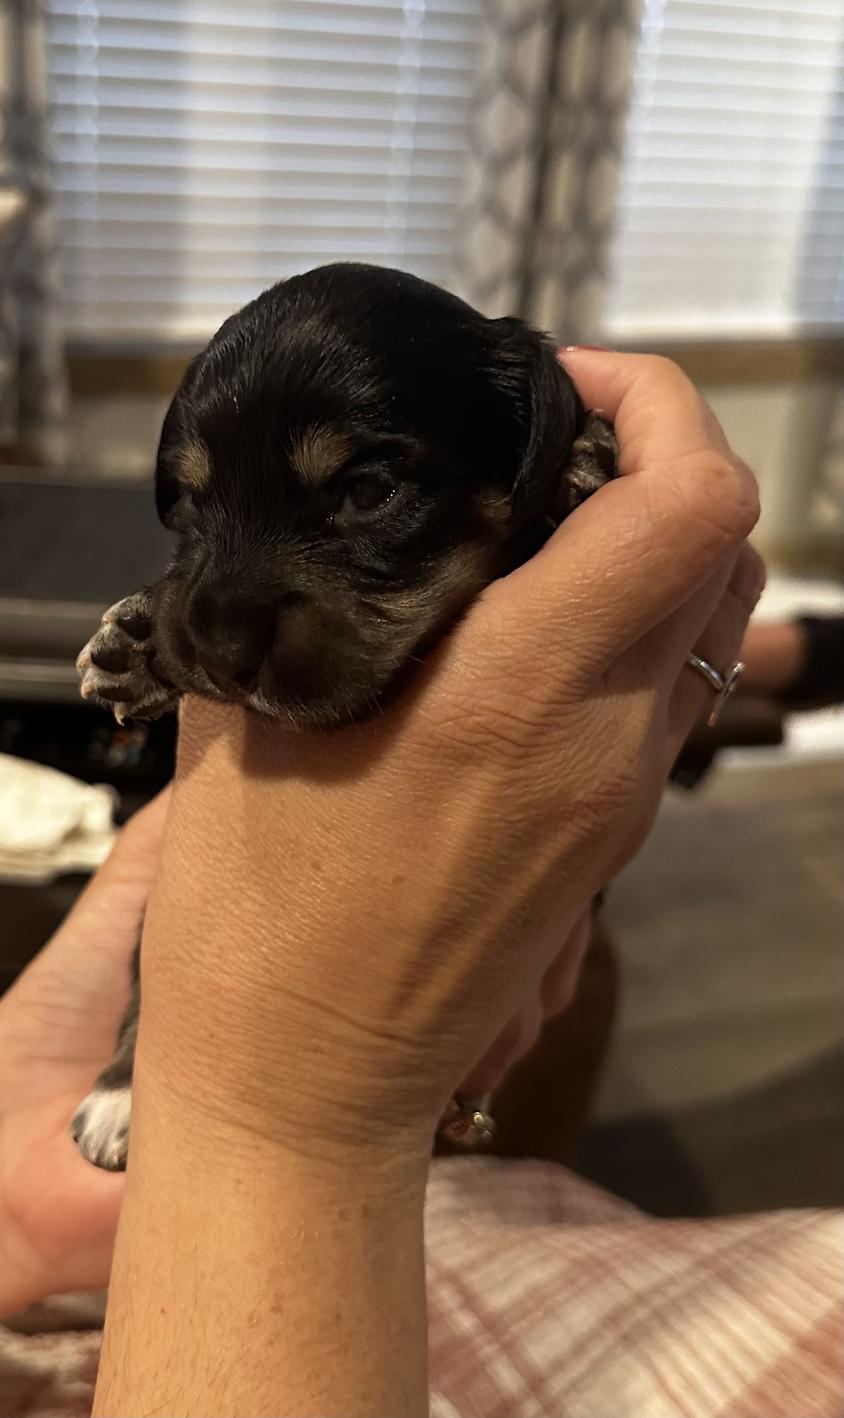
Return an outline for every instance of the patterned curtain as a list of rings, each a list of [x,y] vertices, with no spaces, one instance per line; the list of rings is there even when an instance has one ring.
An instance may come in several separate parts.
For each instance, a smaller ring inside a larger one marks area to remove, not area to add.
[[[38,0],[0,0],[0,462],[58,462],[62,458],[66,387],[60,322],[56,249],[46,145],[47,110],[42,19]]]
[[[489,315],[516,314],[572,343],[600,334],[602,299],[638,30],[639,0],[484,0],[480,65],[474,101],[458,278],[459,292]]]

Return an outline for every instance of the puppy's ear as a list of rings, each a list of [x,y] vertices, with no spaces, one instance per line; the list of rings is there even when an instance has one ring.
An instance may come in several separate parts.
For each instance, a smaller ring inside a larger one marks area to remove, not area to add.
[[[494,367],[494,381],[509,398],[520,432],[520,454],[511,491],[513,525],[522,526],[537,519],[559,518],[561,494],[572,447],[584,424],[584,409],[571,378],[557,361],[553,344],[521,321],[510,317],[491,321],[497,345]]]
[[[157,452],[155,474],[155,498],[159,518],[166,527],[173,528],[175,510],[180,500],[190,490],[184,478],[184,461],[193,437],[193,421],[191,417],[190,398],[200,357],[196,356],[189,364],[164,418]]]
[[[495,383],[509,396],[521,433],[521,454],[511,493],[513,522],[518,527],[539,518],[557,518],[562,484],[573,443],[583,424],[583,405],[571,379],[556,358],[555,349],[549,339],[524,323],[509,317],[491,322],[500,345],[495,362]]]

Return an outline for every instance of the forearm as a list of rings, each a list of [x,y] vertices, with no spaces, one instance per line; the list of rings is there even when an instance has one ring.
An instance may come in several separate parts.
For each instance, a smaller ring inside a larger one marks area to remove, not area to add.
[[[427,1413],[425,1307],[422,1235],[424,1168],[397,1166],[389,1155],[344,1165],[342,1153],[318,1163],[251,1133],[207,1128],[189,1109],[175,1117],[173,1096],[141,1062],[137,1077],[131,1165],[114,1262],[95,1414],[116,1418],[141,1413],[230,1418],[264,1415],[369,1415],[417,1415]]]

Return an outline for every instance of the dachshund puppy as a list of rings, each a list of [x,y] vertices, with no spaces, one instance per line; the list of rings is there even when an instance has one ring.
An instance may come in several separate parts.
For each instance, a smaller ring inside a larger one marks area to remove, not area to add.
[[[336,264],[280,282],[228,320],[189,367],[165,417],[157,459],[156,499],[159,516],[175,535],[174,557],[162,580],[117,602],[78,659],[84,697],[111,707],[118,718],[156,718],[188,692],[278,718],[285,725],[326,730],[364,718],[400,686],[404,673],[484,586],[532,556],[563,517],[615,473],[615,440],[610,426],[584,409],[550,342],[516,319],[486,319],[458,298],[406,273],[358,264]],[[127,1147],[138,995],[135,958],[132,997],[115,1056],[71,1123],[83,1155],[101,1167],[123,1169]]]

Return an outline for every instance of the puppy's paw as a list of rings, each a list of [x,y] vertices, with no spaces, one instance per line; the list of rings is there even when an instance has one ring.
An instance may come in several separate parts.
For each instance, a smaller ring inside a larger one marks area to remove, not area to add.
[[[178,696],[176,690],[159,679],[152,668],[153,656],[151,601],[148,591],[142,591],[123,599],[106,611],[99,629],[83,649],[76,662],[81,681],[81,697],[111,709],[121,725],[127,718],[154,719],[175,706]]]
[[[597,412],[588,412],[582,432],[573,445],[569,462],[564,475],[562,490],[562,515],[567,515],[607,482],[617,476],[617,441],[612,425]]]
[[[116,1088],[106,1089],[96,1086],[84,1101],[72,1120],[70,1127],[71,1134],[83,1156],[96,1166],[106,1170],[125,1171],[128,1146],[131,1111],[131,1086],[124,1085]]]

